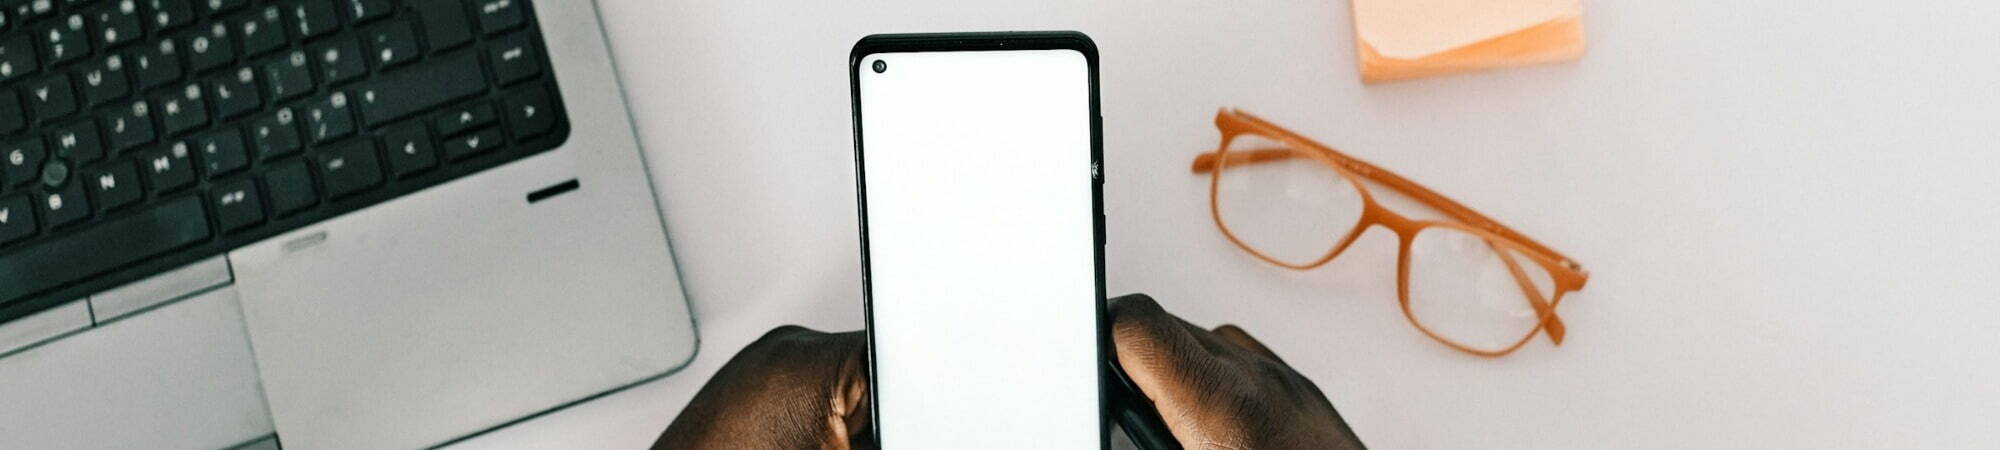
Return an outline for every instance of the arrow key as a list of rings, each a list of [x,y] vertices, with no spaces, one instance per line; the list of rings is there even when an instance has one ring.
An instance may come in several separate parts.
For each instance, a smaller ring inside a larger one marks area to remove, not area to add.
[[[444,152],[450,159],[457,160],[488,152],[500,146],[504,141],[498,129],[492,128],[486,128],[467,135],[445,140]]]
[[[36,225],[32,207],[28,197],[24,195],[16,195],[0,199],[0,246],[28,237],[36,232]]]
[[[523,140],[547,133],[554,127],[557,115],[545,90],[538,87],[510,94],[506,102],[508,126],[516,137]]]
[[[497,118],[491,104],[482,102],[463,107],[450,109],[432,119],[438,131],[440,136],[449,137],[457,135],[467,130],[484,126],[493,123]]]
[[[390,129],[383,137],[389,153],[388,160],[392,174],[400,178],[432,168],[436,165],[438,156],[429,135],[422,123],[413,122]]]

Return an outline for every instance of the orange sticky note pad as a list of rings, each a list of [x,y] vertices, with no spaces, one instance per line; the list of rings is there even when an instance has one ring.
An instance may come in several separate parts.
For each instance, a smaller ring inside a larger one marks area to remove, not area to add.
[[[1580,0],[1350,0],[1362,81],[1373,83],[1490,69],[1575,60],[1582,55],[1584,47]]]

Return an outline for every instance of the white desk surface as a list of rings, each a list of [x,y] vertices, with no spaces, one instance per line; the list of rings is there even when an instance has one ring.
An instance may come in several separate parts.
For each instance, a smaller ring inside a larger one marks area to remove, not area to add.
[[[1108,280],[1113,293],[1144,291],[1197,324],[1240,323],[1318,383],[1365,441],[1377,448],[1984,448],[2000,444],[2000,303],[2000,155],[2000,3],[1979,0],[1690,2],[1623,0],[1586,2],[1589,54],[1579,63],[1375,86],[1358,83],[1345,1],[880,2],[600,0],[700,325],[701,349],[692,365],[675,375],[471,440],[464,447],[636,448],[648,445],[722,363],[759,334],[782,323],[844,331],[861,327],[846,58],[853,41],[876,32],[1082,29],[1101,46],[1110,229]],[[1393,237],[1378,228],[1328,268],[1297,274],[1258,263],[1225,242],[1207,219],[1204,180],[1186,169],[1191,156],[1216,144],[1212,116],[1219,106],[1238,106],[1417,179],[1570,254],[1594,272],[1589,288],[1561,305],[1571,339],[1558,348],[1538,339],[1514,356],[1492,361],[1454,353],[1415,332],[1400,313],[1393,292]]]

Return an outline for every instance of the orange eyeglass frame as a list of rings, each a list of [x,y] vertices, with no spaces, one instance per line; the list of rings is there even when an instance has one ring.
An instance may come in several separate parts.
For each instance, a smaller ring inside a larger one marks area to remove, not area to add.
[[[1583,289],[1589,273],[1569,258],[1489,218],[1408,179],[1348,155],[1239,110],[1227,108],[1219,110],[1214,122],[1223,135],[1218,150],[1196,156],[1191,168],[1195,174],[1210,174],[1210,208],[1215,223],[1229,241],[1263,261],[1293,270],[1309,270],[1324,265],[1342,253],[1363,231],[1378,224],[1398,234],[1399,242],[1397,291],[1404,316],[1425,335],[1454,349],[1475,355],[1495,357],[1514,352],[1544,329],[1554,345],[1562,343],[1566,329],[1554,310],[1567,293]],[[1361,194],[1364,210],[1352,229],[1325,255],[1307,264],[1292,264],[1272,257],[1245,243],[1228,228],[1220,213],[1218,194],[1221,177],[1220,164],[1244,165],[1288,160],[1301,157],[1310,158],[1337,172]],[[1428,227],[1449,227],[1483,238],[1503,260],[1538,316],[1538,325],[1512,344],[1500,350],[1480,350],[1453,341],[1429,329],[1411,313],[1409,291],[1410,249],[1417,233]],[[1445,214],[1458,223],[1410,219],[1381,206],[1360,179],[1371,180],[1406,195]],[[1553,283],[1553,295],[1545,298],[1513,255],[1523,255],[1548,272]],[[1234,151],[1228,150],[1232,141],[1243,134],[1257,135],[1287,144],[1282,148],[1263,148]]]

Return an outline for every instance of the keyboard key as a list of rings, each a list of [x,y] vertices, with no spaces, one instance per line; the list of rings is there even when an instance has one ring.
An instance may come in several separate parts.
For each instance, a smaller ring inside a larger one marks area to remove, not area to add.
[[[0,197],[0,245],[8,244],[29,237],[37,231],[37,225],[29,197],[25,195],[17,194],[6,197]]]
[[[49,228],[55,228],[78,223],[89,217],[91,208],[90,203],[85,197],[84,191],[80,183],[66,183],[63,187],[40,193],[38,197],[38,207]]]
[[[303,38],[309,38],[332,32],[338,27],[338,14],[331,0],[292,0],[287,7],[298,35]]]
[[[0,303],[26,297],[208,239],[210,235],[200,198],[182,196],[132,215],[115,219],[56,240],[40,242],[8,255],[9,264],[0,264]]]
[[[30,108],[38,121],[45,122],[75,113],[77,107],[71,84],[67,76],[55,76],[25,85],[24,90]]]
[[[221,232],[227,233],[237,231],[263,222],[265,218],[261,198],[254,180],[242,180],[218,185],[211,189],[208,197]]]
[[[196,140],[195,147],[208,177],[213,178],[240,170],[248,166],[250,160],[248,152],[239,132],[231,127],[220,131],[206,135]]]
[[[9,186],[21,186],[39,180],[42,162],[46,155],[41,140],[37,138],[29,138],[14,142],[4,146],[0,146],[0,165],[4,165],[5,180]]]
[[[231,119],[254,111],[261,107],[261,99],[255,79],[255,71],[248,68],[240,68],[232,74],[219,77],[210,84],[218,116],[224,119]]]
[[[436,167],[437,153],[428,132],[422,123],[411,122],[391,129],[384,135],[384,141],[387,146],[389,166],[392,174],[399,178],[404,177]]]
[[[485,91],[483,70],[476,54],[461,54],[451,58],[418,66],[401,72],[382,75],[368,81],[358,90],[363,117],[369,126],[378,125]]]
[[[86,33],[84,16],[72,13],[56,23],[43,28],[38,34],[42,47],[42,54],[51,66],[78,59],[90,53],[90,45]]]
[[[95,107],[121,100],[130,95],[131,91],[123,55],[112,54],[88,65],[81,72],[82,86],[85,102],[88,107]]]
[[[0,41],[0,82],[11,81],[19,77],[34,73],[40,68],[32,45],[29,36],[22,35],[5,41]]]
[[[117,161],[107,166],[87,174],[79,180],[86,185],[101,211],[108,211],[135,203],[143,198],[143,193],[134,164],[130,161]]]
[[[51,129],[48,137],[57,157],[64,158],[77,163],[85,163],[92,162],[105,156],[105,149],[94,120],[86,120]]]
[[[391,0],[341,0],[346,4],[351,15],[357,23],[376,19],[391,13],[394,7]]]
[[[237,36],[241,40],[246,56],[255,56],[282,48],[286,41],[281,10],[278,6],[272,5],[260,9],[251,14],[238,17],[231,21],[237,30]]]
[[[15,132],[25,127],[27,122],[18,94],[11,90],[0,90],[0,134]]]
[[[515,28],[524,22],[524,15],[518,0],[479,0],[475,6],[479,19],[481,30],[488,34],[495,34]]]
[[[441,0],[423,1],[412,1],[410,5],[417,10],[424,35],[432,52],[439,52],[457,47],[470,41],[472,37],[471,26],[466,15],[464,4],[457,0]]]
[[[182,76],[182,66],[179,60],[179,46],[172,40],[161,40],[155,44],[146,46],[129,61],[134,64],[140,90],[148,90],[177,81]]]
[[[317,169],[330,197],[337,198],[355,194],[379,184],[382,180],[382,176],[373,142],[369,140],[358,140],[318,155],[314,158]]]
[[[18,21],[27,22],[35,20],[53,13],[54,11],[54,2],[50,0],[17,0],[9,2],[15,6],[14,16]]]
[[[297,162],[290,162],[265,170],[265,184],[268,188],[272,209],[275,215],[286,215],[309,207],[317,203],[317,195],[307,168],[304,164]]]
[[[363,38],[369,45],[372,52],[374,62],[378,68],[385,69],[401,65],[414,60],[420,53],[415,36],[407,21],[396,20],[367,31]]]
[[[137,100],[132,103],[130,107],[112,111],[105,119],[105,127],[108,133],[112,152],[119,153],[153,142],[155,134],[151,116],[151,107],[147,101]]]
[[[316,88],[310,70],[307,54],[302,51],[294,51],[285,58],[263,65],[264,78],[274,102],[284,102],[310,93]]]
[[[251,130],[252,140],[260,158],[267,160],[295,153],[302,148],[297,129],[295,114],[291,108],[282,108],[253,123]]]
[[[330,85],[340,83],[354,79],[366,74],[367,68],[364,57],[357,42],[352,39],[343,38],[326,45],[319,46],[313,52],[320,59],[321,79]]]
[[[314,144],[320,144],[351,135],[356,129],[346,93],[336,91],[331,94],[311,104],[306,111],[306,126]]]
[[[469,105],[448,109],[434,118],[433,123],[441,136],[451,137],[470,129],[482,127],[494,123],[498,117],[490,103],[480,102]]]
[[[220,22],[212,25],[206,33],[193,35],[187,38],[186,48],[188,60],[193,72],[199,73],[227,65],[235,60],[235,52],[231,40],[228,27]]]
[[[144,36],[141,15],[137,7],[137,0],[118,0],[95,11],[95,33],[104,48],[113,48],[134,42]]]
[[[207,125],[208,121],[206,102],[199,85],[191,84],[178,91],[156,97],[155,101],[161,120],[166,136],[174,136]]]
[[[538,76],[542,68],[532,46],[524,36],[514,36],[491,44],[490,57],[495,77],[500,85],[507,85]]]
[[[168,191],[191,185],[195,180],[195,174],[188,146],[184,143],[176,143],[170,148],[148,152],[140,156],[141,172],[147,177],[150,187],[156,191]]]
[[[466,158],[487,152],[502,145],[504,140],[498,129],[486,128],[464,136],[445,140],[444,149],[445,155],[454,160]]]
[[[227,12],[247,5],[250,0],[205,0],[200,3],[204,9],[204,13],[210,14]]]
[[[152,13],[153,20],[151,24],[156,31],[163,31],[184,26],[192,22],[194,14],[190,0],[148,0],[148,6]]]

